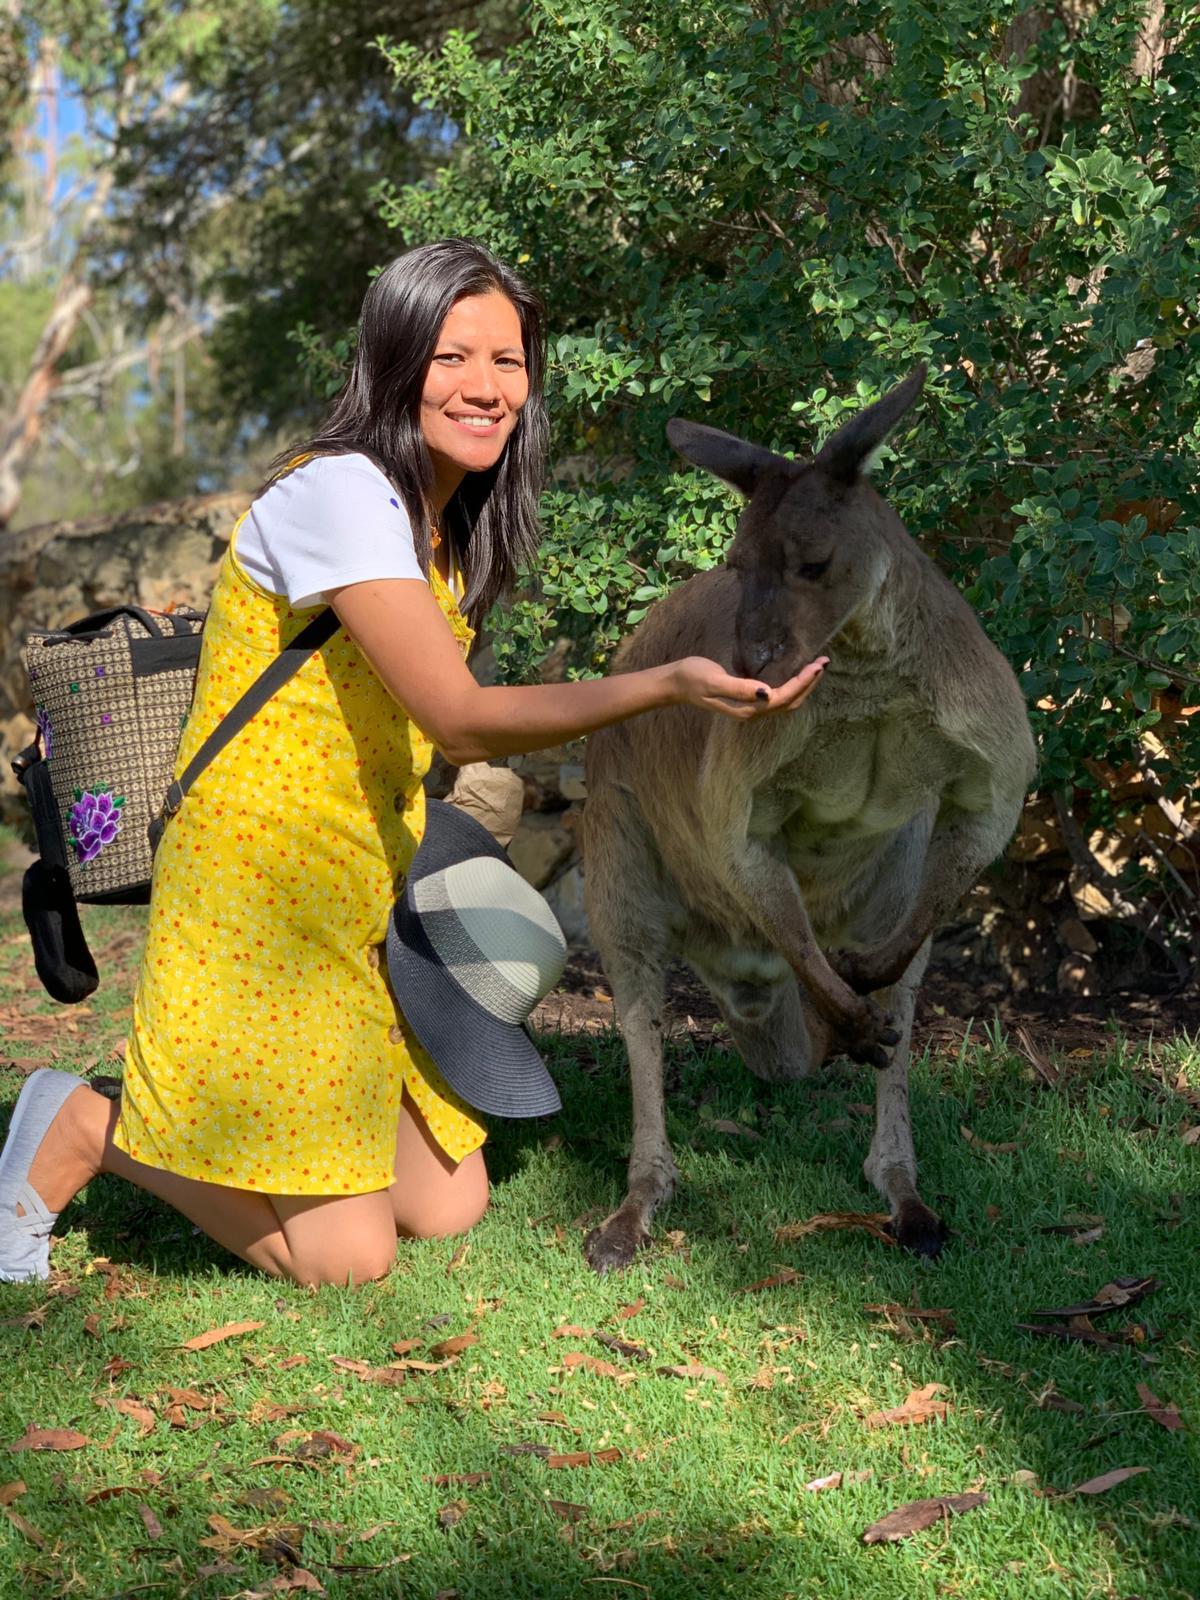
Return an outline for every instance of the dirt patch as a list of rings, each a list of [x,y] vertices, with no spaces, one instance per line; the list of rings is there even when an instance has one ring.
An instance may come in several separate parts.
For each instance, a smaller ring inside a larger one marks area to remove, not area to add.
[[[984,1028],[998,1013],[1001,1026],[1009,1032],[1022,1023],[1040,1048],[1065,1052],[1080,1048],[1102,1049],[1116,1031],[1132,1041],[1160,1040],[1184,1033],[1200,1036],[1200,996],[1195,989],[1177,995],[1119,994],[1093,998],[1040,994],[1011,994],[998,982],[969,983],[954,974],[934,968],[928,974],[919,995],[914,1034],[914,1048],[961,1041],[969,1028],[982,1041]],[[615,1026],[614,1009],[608,984],[595,951],[573,951],[559,986],[536,1010],[532,1020],[537,1029],[566,1033],[606,1033]],[[713,1043],[721,1037],[719,1014],[710,995],[683,963],[674,963],[668,971],[666,1014],[669,1033],[686,1033],[698,1044]]]

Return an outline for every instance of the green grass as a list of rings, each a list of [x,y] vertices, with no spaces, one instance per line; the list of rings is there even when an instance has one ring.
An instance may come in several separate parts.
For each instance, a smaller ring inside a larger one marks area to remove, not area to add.
[[[301,1528],[301,1561],[331,1596],[590,1597],[852,1597],[1184,1597],[1200,1592],[1197,1160],[1179,1131],[1199,1119],[1200,1050],[1184,1039],[1064,1061],[1064,1081],[1049,1091],[996,1035],[914,1064],[914,1115],[926,1197],[943,1207],[956,1233],[940,1262],[923,1265],[855,1231],[775,1243],[776,1227],[819,1212],[876,1210],[860,1171],[870,1123],[855,1107],[871,1093],[866,1069],[835,1070],[811,1085],[758,1086],[727,1053],[674,1048],[671,1134],[685,1182],[645,1256],[623,1277],[595,1279],[580,1256],[585,1226],[620,1197],[628,1114],[620,1048],[612,1039],[545,1041],[566,1108],[554,1126],[498,1125],[489,1146],[494,1202],[460,1258],[452,1241],[401,1246],[394,1275],[361,1291],[305,1291],[258,1277],[160,1204],[107,1178],[92,1184],[62,1218],[54,1285],[0,1287],[0,1486],[21,1477],[28,1490],[10,1505],[44,1543],[0,1513],[0,1595],[263,1595],[292,1569],[251,1548],[205,1548],[216,1515],[239,1529]],[[0,919],[3,1125],[22,1081],[10,1058],[100,1070],[125,1028],[140,913],[87,912],[105,983],[81,1018],[41,997],[12,907]],[[1137,1307],[1096,1324],[1148,1323],[1155,1342],[1107,1351],[1037,1339],[1016,1330],[1031,1310],[1083,1300],[1115,1275],[1153,1274],[1162,1286]],[[390,1389],[360,1381],[331,1357],[387,1363],[395,1340],[437,1341],[474,1327],[480,1340],[447,1367]],[[988,1505],[893,1547],[864,1548],[861,1531],[901,1502],[981,1487]],[[953,1406],[944,1424],[868,1429],[862,1418],[935,1381]],[[299,1465],[258,1463],[286,1430],[333,1430],[356,1448]],[[894,1329],[865,1306],[913,1300],[952,1312],[957,1331]],[[525,1441],[567,1451],[621,1449],[616,1463],[563,1470],[502,1449]],[[28,1425],[80,1429],[93,1443],[69,1453],[6,1452]],[[1061,1491],[1117,1466],[1152,1469],[1096,1497],[1036,1496],[1014,1473]],[[651,1361],[630,1363],[589,1337],[553,1337],[561,1323],[606,1330],[649,1347]],[[1040,1229],[1078,1212],[1104,1216],[1104,1236],[1086,1247]],[[179,1346],[211,1326],[260,1320],[263,1329],[195,1353]],[[1139,1409],[1138,1382],[1179,1408],[1185,1428],[1169,1433]],[[170,1426],[168,1386],[222,1398]],[[573,1349],[616,1364],[628,1381],[560,1367]],[[662,1377],[657,1367],[692,1361],[721,1371],[727,1383]],[[111,1403],[128,1396],[152,1406],[158,1421],[147,1436]],[[847,1487],[809,1494],[806,1482],[835,1472],[871,1474]],[[1015,1154],[987,1153],[963,1141],[963,1122],[984,1140],[1018,1142]],[[490,1472],[477,1487],[437,1487],[434,1474]],[[799,1281],[750,1294],[739,1291],[787,1266]],[[1083,1408],[1070,1414],[1037,1405],[1048,1386]],[[717,1131],[719,1119],[742,1120],[759,1139]],[[453,1527],[439,1526],[440,1508],[465,1503]],[[267,1488],[287,1496],[274,1507],[251,1503]],[[268,1405],[299,1408],[271,1421]]]

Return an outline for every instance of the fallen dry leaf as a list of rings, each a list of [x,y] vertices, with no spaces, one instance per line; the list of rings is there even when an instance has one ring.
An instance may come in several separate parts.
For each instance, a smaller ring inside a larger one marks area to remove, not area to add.
[[[780,1286],[790,1285],[800,1281],[802,1275],[793,1269],[785,1267],[776,1273],[741,1288],[737,1292],[747,1294]]]
[[[1024,1025],[1017,1024],[1014,1030],[1019,1049],[1033,1067],[1036,1073],[1047,1086],[1053,1087],[1059,1080],[1061,1076],[1059,1069],[1054,1066],[1046,1055],[1035,1046],[1031,1037]]]
[[[275,1487],[256,1487],[248,1490],[237,1497],[236,1503],[253,1509],[272,1511],[284,1511],[290,1502],[290,1497],[283,1489]]]
[[[552,1468],[572,1468],[612,1464],[621,1458],[622,1452],[616,1446],[593,1452],[585,1451],[550,1455],[545,1458],[547,1467]]]
[[[1042,1318],[1094,1317],[1135,1304],[1160,1286],[1157,1278],[1149,1277],[1120,1277],[1104,1285],[1089,1301],[1069,1306],[1033,1311],[1031,1315]]]
[[[289,1572],[271,1580],[267,1587],[267,1593],[280,1593],[301,1591],[321,1595],[327,1592],[313,1573],[301,1567],[293,1567]]]
[[[956,1331],[952,1311],[948,1308],[923,1308],[913,1305],[905,1305],[894,1302],[865,1305],[863,1309],[869,1313],[913,1320],[921,1322],[938,1322],[949,1335]]]
[[[715,1119],[707,1125],[714,1131],[729,1135],[737,1135],[757,1141],[763,1137],[756,1130],[744,1124],[727,1119]]]
[[[657,1375],[673,1377],[690,1381],[712,1381],[721,1385],[728,1384],[728,1377],[724,1372],[698,1363],[681,1364],[656,1367]]]
[[[613,1363],[600,1360],[584,1352],[566,1352],[562,1358],[562,1367],[569,1370],[580,1368],[597,1376],[614,1377],[629,1376]]]
[[[552,1512],[562,1520],[569,1523],[575,1523],[583,1519],[588,1513],[588,1508],[584,1505],[559,1500],[548,1497],[546,1503]]]
[[[10,1507],[0,1507],[0,1512],[11,1525],[40,1549],[46,1549],[47,1539],[22,1515]]]
[[[827,1476],[810,1481],[804,1487],[806,1492],[816,1492],[848,1486],[868,1480],[875,1474],[872,1468],[848,1472],[836,1472]]]
[[[211,1514],[207,1519],[208,1526],[213,1530],[212,1534],[198,1540],[199,1545],[225,1555],[251,1551],[279,1563],[299,1564],[301,1546],[305,1530],[297,1525],[268,1525],[239,1530],[220,1514]]]
[[[456,1356],[466,1349],[479,1343],[479,1337],[476,1333],[468,1331],[445,1340],[432,1347],[429,1354],[436,1359],[442,1359]]]
[[[645,1297],[640,1297],[633,1302],[621,1305],[614,1314],[618,1320],[627,1320],[638,1314],[645,1307]]]
[[[585,1338],[590,1336],[592,1330],[573,1324],[562,1324],[552,1330],[551,1336],[555,1338],[571,1337],[576,1338]]]
[[[11,1454],[27,1450],[40,1451],[67,1451],[82,1448],[93,1442],[88,1437],[74,1429],[43,1429],[28,1427],[26,1432],[21,1438],[7,1446]]]
[[[1084,1247],[1097,1242],[1104,1236],[1105,1226],[1102,1222],[1092,1227],[1080,1230],[1069,1235],[1070,1243],[1078,1247]]]
[[[146,1530],[147,1536],[152,1540],[158,1540],[164,1532],[162,1526],[152,1509],[144,1503],[139,1502],[138,1510]]]
[[[86,1504],[102,1503],[110,1499],[126,1494],[139,1495],[144,1493],[144,1486],[136,1485],[111,1485],[89,1492],[84,1498]]]
[[[945,1391],[945,1386],[937,1383],[930,1383],[919,1389],[912,1390],[902,1405],[889,1410],[870,1413],[864,1419],[867,1426],[873,1428],[891,1425],[913,1425],[925,1423],[933,1419],[944,1420],[950,1408],[949,1403],[936,1397]]]
[[[1017,1141],[991,1142],[983,1139],[976,1135],[967,1125],[960,1125],[960,1133],[963,1139],[972,1147],[985,1153],[1008,1154],[1015,1153],[1019,1148]]]
[[[1149,1467],[1134,1467],[1113,1469],[1077,1485],[1065,1493],[1071,1494],[1096,1495],[1107,1491],[1132,1477],[1151,1471]]]
[[[969,1492],[961,1494],[914,1501],[898,1507],[865,1531],[861,1537],[863,1543],[868,1545],[901,1540],[949,1518],[953,1514],[961,1514],[978,1508],[987,1503],[988,1497],[986,1493]]]
[[[297,1353],[285,1358],[278,1363],[278,1370],[284,1371],[308,1364],[308,1357],[302,1354]]]
[[[447,1530],[455,1526],[465,1515],[469,1508],[467,1501],[460,1499],[456,1499],[441,1507],[437,1513],[438,1524],[443,1530]]]
[[[437,1487],[459,1486],[464,1487],[474,1487],[489,1480],[492,1476],[491,1471],[484,1471],[440,1474],[432,1476],[426,1475],[424,1481],[431,1482]]]
[[[144,1437],[155,1430],[157,1419],[154,1411],[148,1406],[132,1398],[122,1398],[113,1402],[114,1408],[118,1413],[129,1417],[139,1424],[139,1437]]]
[[[623,1340],[601,1331],[597,1331],[594,1336],[602,1345],[631,1360],[638,1361],[644,1361],[649,1359],[649,1351],[643,1346]]]
[[[245,1321],[225,1325],[221,1327],[211,1329],[184,1342],[183,1348],[195,1351],[203,1350],[219,1342],[261,1329],[265,1325],[260,1321]]]
[[[446,1269],[446,1276],[453,1274],[465,1261],[470,1248],[470,1240],[460,1244],[455,1250],[449,1260]]]
[[[1166,1429],[1173,1432],[1182,1428],[1182,1420],[1177,1408],[1159,1399],[1147,1385],[1139,1382],[1135,1388],[1146,1414]]]
[[[1131,1324],[1112,1333],[1102,1332],[1094,1328],[1086,1316],[1074,1316],[1066,1323],[1016,1324],[1017,1329],[1038,1336],[1054,1338],[1069,1342],[1076,1341],[1092,1345],[1102,1349],[1115,1349],[1125,1346],[1146,1343],[1149,1336],[1147,1328],[1140,1324]]]
[[[897,1242],[885,1229],[890,1217],[885,1213],[868,1214],[849,1212],[816,1215],[803,1221],[783,1225],[776,1229],[774,1237],[777,1242],[784,1243],[800,1239],[819,1232],[860,1229],[867,1232],[881,1241],[894,1246]]]
[[[1098,1226],[1103,1231],[1104,1217],[1096,1214],[1079,1214],[1071,1220],[1040,1226],[1038,1232],[1045,1235],[1062,1235],[1074,1240],[1084,1234],[1092,1235]]]
[[[411,1362],[398,1362],[379,1367],[375,1367],[365,1361],[337,1356],[330,1357],[331,1364],[342,1370],[349,1372],[361,1381],[388,1386],[397,1386],[407,1382],[407,1369],[411,1366]]]
[[[27,1492],[27,1486],[23,1480],[18,1479],[0,1486],[0,1507],[8,1506]]]

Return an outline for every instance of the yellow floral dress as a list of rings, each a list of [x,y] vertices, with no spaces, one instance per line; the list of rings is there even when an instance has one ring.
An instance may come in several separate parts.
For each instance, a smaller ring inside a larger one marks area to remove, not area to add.
[[[148,935],[135,998],[115,1143],[132,1157],[153,1167],[235,1188],[294,1195],[354,1195],[390,1186],[402,1089],[406,1088],[441,1148],[456,1162],[485,1141],[485,1128],[449,1087],[396,1011],[380,950],[392,902],[424,830],[423,784],[433,747],[390,694],[344,629],[309,660],[202,773],[164,833],[154,864]],[[175,767],[177,777],[213,727],[276,654],[315,614],[266,591],[239,565],[234,547],[240,518],[219,571],[206,624],[195,692]],[[431,567],[430,585],[464,654],[473,636],[445,580]]]

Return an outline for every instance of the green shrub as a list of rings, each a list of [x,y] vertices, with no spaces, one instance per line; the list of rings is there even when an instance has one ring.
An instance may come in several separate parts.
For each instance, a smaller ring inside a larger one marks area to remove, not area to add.
[[[1040,741],[1042,783],[1056,789],[1093,783],[1084,760],[1135,758],[1171,684],[1200,700],[1200,502],[1196,466],[1200,338],[1200,9],[1177,7],[1165,57],[1151,73],[1134,68],[1142,19],[1136,7],[1098,7],[1069,37],[1060,21],[1031,30],[1018,7],[970,0],[760,9],[708,0],[532,0],[528,36],[491,60],[456,33],[436,57],[384,44],[399,82],[425,105],[447,160],[432,182],[379,190],[384,212],[405,244],[452,233],[477,235],[525,271],[551,305],[557,483],[545,502],[546,544],[520,604],[494,619],[501,664],[511,677],[530,673],[556,636],[567,635],[575,672],[599,670],[619,636],[674,582],[719,559],[736,517],[737,498],[674,460],[663,436],[668,416],[689,415],[797,455],[811,453],[842,415],[875,397],[921,359],[931,364],[926,397],[877,470],[877,481],[919,541],[967,594],[1022,678]],[[1173,787],[1200,767],[1200,729],[1172,731]]]

